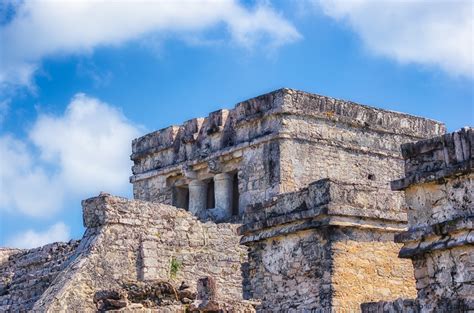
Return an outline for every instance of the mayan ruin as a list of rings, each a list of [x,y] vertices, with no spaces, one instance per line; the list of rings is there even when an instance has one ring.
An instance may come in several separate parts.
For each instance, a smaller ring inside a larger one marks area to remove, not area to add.
[[[130,182],[133,186],[133,200],[104,193],[82,201],[85,234],[78,240],[54,243],[31,249],[0,248],[0,312],[7,312],[407,312],[474,312],[474,128],[466,127],[449,134],[442,122],[291,89],[283,88],[239,103],[231,109],[225,109],[144,135],[132,141]]]

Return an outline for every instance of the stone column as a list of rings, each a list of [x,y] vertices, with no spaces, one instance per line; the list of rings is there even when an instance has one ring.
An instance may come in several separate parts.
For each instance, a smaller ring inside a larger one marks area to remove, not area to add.
[[[233,196],[233,176],[228,173],[221,173],[214,176],[215,203],[216,209],[220,219],[226,218],[232,216]]]
[[[205,181],[194,180],[189,183],[189,211],[194,214],[196,214],[200,211],[206,209],[207,205],[207,189],[208,185]]]

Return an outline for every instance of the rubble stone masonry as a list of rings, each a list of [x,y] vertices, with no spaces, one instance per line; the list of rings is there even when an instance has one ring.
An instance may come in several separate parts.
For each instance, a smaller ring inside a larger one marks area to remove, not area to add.
[[[397,257],[401,245],[393,242],[394,235],[404,229],[406,217],[399,209],[401,203],[395,198],[382,201],[383,194],[378,198],[370,195],[377,192],[376,186],[360,185],[325,179],[313,183],[300,191],[282,195],[271,201],[249,207],[244,218],[244,224],[239,230],[243,236],[241,242],[249,247],[249,263],[250,283],[247,290],[249,297],[262,300],[261,310],[265,311],[314,310],[346,312],[359,311],[361,303],[382,300],[394,300],[400,297],[414,297],[416,293],[411,263]],[[383,210],[387,207],[393,210]]]
[[[415,271],[416,285],[418,292],[417,302],[422,312],[462,312],[474,310],[474,201],[474,128],[464,128],[459,131],[428,140],[402,145],[402,152],[405,159],[405,177],[392,183],[393,190],[404,190],[408,207],[409,230],[397,236],[397,241],[405,244],[400,252],[400,258],[411,258]]]

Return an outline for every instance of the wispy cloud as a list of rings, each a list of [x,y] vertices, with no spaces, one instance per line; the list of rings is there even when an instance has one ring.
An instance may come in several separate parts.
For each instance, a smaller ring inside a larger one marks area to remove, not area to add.
[[[70,231],[68,226],[61,222],[59,222],[44,231],[37,231],[30,229],[24,232],[13,235],[7,242],[7,246],[11,247],[28,249],[38,247],[52,242],[63,241],[68,241],[70,238]]]
[[[414,63],[432,66],[437,66],[453,76],[474,77],[474,3],[470,0],[434,0],[430,1],[420,0],[403,1],[397,0],[387,0],[383,1],[371,0],[312,0],[317,7],[322,9],[325,14],[337,20],[347,23],[361,38],[369,50],[377,54],[390,57],[402,63]]]
[[[21,140],[10,135],[0,136],[0,212],[15,212],[36,217],[50,217],[62,207],[66,199],[78,201],[82,198],[103,190],[123,194],[130,188],[128,180],[131,164],[129,160],[131,140],[140,134],[138,128],[125,118],[119,110],[112,106],[82,94],[76,94],[62,116],[40,115],[31,128],[27,139]]]
[[[202,0],[194,1],[184,0],[170,1],[166,0],[116,1],[87,0],[81,1],[60,1],[48,0],[42,1],[24,0],[17,5],[12,20],[0,27],[0,40],[2,47],[0,54],[0,85],[31,85],[32,76],[39,69],[42,58],[63,54],[72,54],[89,53],[100,45],[119,45],[129,40],[136,39],[153,32],[183,35],[202,32],[218,25],[224,25],[230,35],[232,41],[241,46],[252,47],[257,44],[277,47],[298,39],[300,35],[294,26],[268,5],[262,3],[250,9],[233,0]]]

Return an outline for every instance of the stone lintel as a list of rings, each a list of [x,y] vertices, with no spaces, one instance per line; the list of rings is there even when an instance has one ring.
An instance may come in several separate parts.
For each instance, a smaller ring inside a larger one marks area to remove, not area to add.
[[[438,181],[443,179],[466,174],[472,172],[474,168],[474,128],[466,127],[455,132],[436,137],[431,139],[419,141],[414,143],[407,143],[402,145],[402,154],[405,160],[405,177],[391,183],[392,190],[403,190],[412,185]]]

